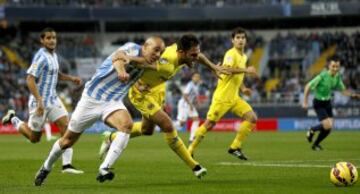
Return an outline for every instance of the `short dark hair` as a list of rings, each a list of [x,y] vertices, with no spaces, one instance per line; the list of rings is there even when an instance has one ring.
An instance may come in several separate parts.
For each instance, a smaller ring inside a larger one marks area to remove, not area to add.
[[[247,38],[247,34],[245,29],[241,27],[236,27],[236,28],[232,30],[231,38],[232,37],[233,39],[236,35],[237,34],[245,34],[245,38]]]
[[[191,49],[192,47],[197,46],[201,43],[200,42],[198,38],[195,35],[191,34],[188,34],[181,36],[179,40],[177,42],[177,50],[187,51]]]
[[[49,32],[55,32],[55,30],[54,29],[50,27],[47,27],[45,28],[41,31],[40,36],[42,38],[44,38],[46,33]]]
[[[340,62],[341,64],[341,57],[338,55],[336,54],[332,56],[327,59],[328,61],[329,64],[331,61]]]
[[[199,74],[201,76],[200,72],[196,71],[193,71],[191,74],[191,76],[192,78],[195,74]]]

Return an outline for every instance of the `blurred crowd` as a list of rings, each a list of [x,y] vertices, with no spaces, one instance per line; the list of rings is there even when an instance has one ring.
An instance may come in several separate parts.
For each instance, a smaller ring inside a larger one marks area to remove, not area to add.
[[[322,2],[329,2],[325,0],[8,0],[7,4],[11,5],[22,6],[61,6],[84,7],[110,7],[133,6],[156,7],[161,6],[192,7],[202,7],[206,6],[211,7],[238,6],[245,5],[255,5],[260,4],[271,5],[288,4],[299,5],[307,3]],[[340,0],[339,2],[354,2],[357,0]]]

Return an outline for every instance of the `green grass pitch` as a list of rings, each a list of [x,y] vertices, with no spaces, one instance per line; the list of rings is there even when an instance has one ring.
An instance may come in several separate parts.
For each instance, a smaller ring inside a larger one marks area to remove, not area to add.
[[[86,172],[82,175],[69,175],[60,173],[61,162],[57,162],[55,167],[42,187],[33,186],[34,175],[47,155],[53,143],[42,140],[39,144],[32,145],[19,135],[0,135],[0,193],[88,193],[152,193],[185,193],[195,194],[200,193],[213,194],[258,193],[276,194],[299,193],[307,194],[314,193],[334,194],[343,193],[360,193],[360,182],[351,187],[342,188],[333,186],[329,179],[330,167],[339,161],[348,161],[360,167],[360,132],[333,132],[323,143],[324,151],[317,152],[310,150],[310,144],[306,141],[304,132],[256,132],[251,134],[244,145],[244,151],[251,160],[243,162],[227,154],[227,149],[235,134],[214,132],[208,134],[196,153],[196,159],[208,169],[208,175],[202,180],[198,180],[179,158],[168,147],[160,133],[150,137],[139,137],[131,140],[127,148],[114,167],[115,179],[111,182],[100,184],[95,179],[100,161],[97,154],[100,143],[100,135],[83,135],[74,148],[74,165]],[[188,134],[182,133],[182,138],[186,143]]]

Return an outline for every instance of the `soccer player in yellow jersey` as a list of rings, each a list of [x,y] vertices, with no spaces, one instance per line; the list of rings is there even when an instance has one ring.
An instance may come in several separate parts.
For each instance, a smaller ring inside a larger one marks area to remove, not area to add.
[[[221,79],[219,79],[216,89],[213,95],[213,99],[208,112],[206,121],[197,129],[194,140],[188,148],[189,152],[192,154],[205,135],[207,131],[211,130],[215,125],[223,116],[226,112],[231,111],[235,114],[244,119],[240,127],[234,140],[231,144],[228,152],[240,159],[247,160],[247,157],[241,152],[242,143],[246,137],[255,126],[257,120],[257,116],[248,103],[239,96],[239,89],[244,93],[250,92],[251,90],[243,86],[243,81],[245,74],[251,74],[256,75],[256,71],[254,67],[246,67],[247,57],[244,52],[244,49],[246,44],[247,36],[245,30],[241,28],[235,28],[232,33],[232,41],[233,47],[227,51],[224,57],[222,66],[226,67],[231,74],[229,75],[221,75]]]
[[[166,88],[165,82],[173,77],[182,67],[187,66],[191,67],[195,61],[210,68],[218,77],[220,73],[226,73],[223,68],[215,65],[206,58],[200,51],[200,41],[193,35],[189,34],[187,35],[183,35],[177,42],[177,43],[167,47],[155,66],[147,66],[143,74],[140,78],[131,88],[129,92],[129,98],[131,102],[142,114],[142,122],[136,123],[133,125],[132,132],[132,137],[143,135],[152,135],[154,131],[155,125],[159,126],[164,134],[166,141],[170,147],[193,171],[196,177],[200,178],[206,174],[206,169],[201,166],[198,162],[193,159],[175,130],[171,119],[166,112],[162,109],[164,104]],[[110,140],[113,139],[113,135],[110,135]]]

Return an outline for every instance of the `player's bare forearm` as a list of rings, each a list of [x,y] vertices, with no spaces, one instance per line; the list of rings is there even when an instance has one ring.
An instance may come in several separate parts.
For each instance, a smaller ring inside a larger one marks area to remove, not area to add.
[[[146,69],[158,70],[157,69],[157,67],[156,62],[152,63],[148,63],[144,57],[138,57],[128,56],[128,57],[130,61],[130,62],[134,62],[134,65],[139,68]]]
[[[213,71],[217,71],[216,66],[216,65],[209,60],[203,53],[200,53],[198,56],[197,62],[206,66]]]
[[[307,105],[308,99],[310,88],[310,86],[311,85],[307,84],[304,89],[304,103],[306,103]]]
[[[59,72],[59,76],[58,79],[64,81],[70,81],[76,84],[77,85],[81,85],[82,83],[82,81],[80,77],[74,76],[73,76]]]
[[[356,98],[360,99],[360,94],[355,93],[348,90],[344,90],[341,92],[344,96],[353,97],[351,98]]]
[[[66,74],[65,74],[61,72],[59,72],[59,74],[58,79],[62,81],[72,81],[73,80],[73,76]]]
[[[38,90],[35,80],[36,78],[34,76],[30,75],[28,75],[26,80],[27,84],[28,87],[31,94],[35,97],[37,101],[41,101],[42,98],[39,93]]]
[[[247,73],[247,69],[243,68],[233,68],[227,67],[229,68],[225,68],[230,72],[232,73],[230,74],[236,74]]]
[[[117,73],[119,74],[127,71],[125,69],[126,64],[125,61],[120,60],[116,60],[118,61],[113,62],[113,66]]]

